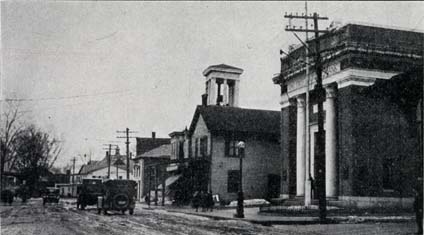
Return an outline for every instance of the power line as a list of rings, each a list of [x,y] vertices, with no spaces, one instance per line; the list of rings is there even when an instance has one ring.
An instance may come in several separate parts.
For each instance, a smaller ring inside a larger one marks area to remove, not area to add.
[[[129,143],[129,138],[137,138],[135,137],[130,137],[129,134],[132,133],[137,133],[137,131],[130,131],[127,127],[125,131],[115,131],[118,133],[125,133],[126,135],[125,137],[119,136],[116,138],[126,138],[126,152],[127,172],[127,178],[129,181],[129,175],[130,177],[129,171],[130,171],[129,167],[130,155],[129,151],[129,147],[130,141]]]
[[[55,100],[59,100],[74,99],[88,97],[94,97],[108,95],[119,94],[124,93],[128,93],[136,90],[134,89],[130,90],[117,91],[103,92],[90,94],[86,94],[69,96],[54,97],[40,98],[7,98],[3,100],[0,100],[0,102],[15,101],[38,101]]]

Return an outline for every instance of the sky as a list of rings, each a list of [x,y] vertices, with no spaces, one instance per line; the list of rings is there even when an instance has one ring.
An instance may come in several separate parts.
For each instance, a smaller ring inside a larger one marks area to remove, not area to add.
[[[69,165],[73,157],[77,157],[77,167],[85,162],[83,155],[91,156],[91,160],[101,160],[105,155],[104,144],[120,144],[121,152],[125,152],[124,140],[115,137],[123,135],[115,133],[128,127],[132,131],[138,131],[130,136],[148,137],[155,130],[157,137],[167,137],[170,132],[182,130],[190,124],[196,105],[201,104],[201,96],[205,90],[205,79],[201,73],[209,66],[223,63],[242,68],[239,103],[240,107],[279,110],[279,87],[272,83],[271,77],[280,71],[279,49],[287,50],[289,45],[299,43],[293,34],[283,31],[288,22],[284,17],[284,12],[303,13],[305,5],[304,1],[284,2],[121,2],[78,1],[54,2],[29,1],[8,2],[2,1],[1,6],[1,99],[22,99],[20,106],[22,118],[61,140],[63,151],[55,165],[62,166]],[[424,32],[424,2],[350,2],[308,2],[308,13],[316,12],[330,19],[319,23],[325,28],[333,21],[348,22],[361,22]],[[130,149],[135,153],[135,139],[131,139]]]

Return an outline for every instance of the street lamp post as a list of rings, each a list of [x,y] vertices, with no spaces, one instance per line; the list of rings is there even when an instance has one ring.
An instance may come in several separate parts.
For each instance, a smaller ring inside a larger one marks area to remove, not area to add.
[[[242,183],[242,170],[243,160],[245,152],[245,144],[243,141],[239,141],[241,142],[237,143],[237,147],[239,151],[239,173],[240,171],[239,180],[239,185],[237,203],[237,213],[235,216],[235,217],[240,218],[244,218],[244,207],[243,202],[244,204],[244,199]]]

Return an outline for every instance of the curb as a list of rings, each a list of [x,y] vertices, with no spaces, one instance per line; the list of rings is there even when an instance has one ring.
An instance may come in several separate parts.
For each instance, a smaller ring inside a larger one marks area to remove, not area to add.
[[[399,223],[412,221],[416,220],[414,216],[401,216],[373,217],[354,217],[350,216],[344,217],[329,217],[326,222],[322,222],[316,217],[289,217],[292,218],[298,218],[300,219],[288,220],[283,218],[285,217],[281,217],[281,220],[263,220],[255,219],[237,218],[233,218],[222,216],[207,214],[202,214],[169,209],[166,209],[166,211],[191,215],[204,217],[209,218],[216,220],[237,220],[249,222],[255,224],[260,224],[265,226],[278,225],[301,225],[324,224],[338,224],[343,223],[347,224],[370,223]]]

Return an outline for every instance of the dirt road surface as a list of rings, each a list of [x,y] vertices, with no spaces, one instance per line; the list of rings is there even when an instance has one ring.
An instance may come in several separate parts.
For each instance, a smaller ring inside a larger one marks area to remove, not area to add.
[[[95,235],[118,234],[191,234],[195,235],[202,234],[208,235],[213,234],[412,234],[415,230],[414,223],[384,224],[349,224],[327,225],[306,225],[276,226],[268,227],[235,220],[219,221],[202,217],[176,213],[171,213],[164,210],[148,210],[137,207],[133,216],[126,214],[99,215],[94,207],[84,211],[77,210],[74,204],[64,201],[57,204],[51,204],[44,207],[40,199],[32,199],[26,204],[17,203],[11,206],[0,205],[1,221],[1,234],[7,235],[30,234],[38,235],[57,234],[86,234]]]

